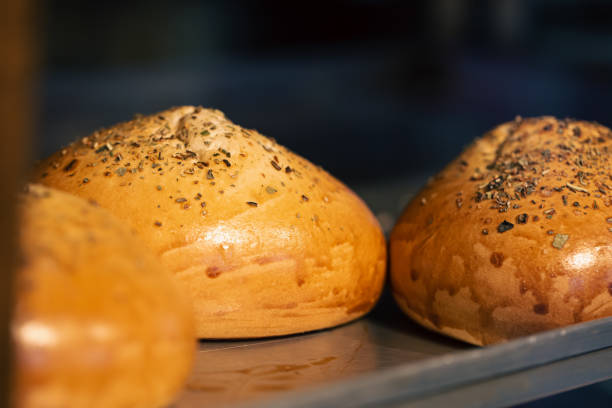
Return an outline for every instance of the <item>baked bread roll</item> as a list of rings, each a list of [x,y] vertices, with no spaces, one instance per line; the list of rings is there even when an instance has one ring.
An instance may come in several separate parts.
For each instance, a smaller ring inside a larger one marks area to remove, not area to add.
[[[192,317],[190,311],[171,281],[143,245],[135,240],[128,230],[104,210],[75,197],[40,186],[31,186],[19,206],[21,212],[20,241],[22,249],[22,264],[16,276],[16,305],[12,329],[16,352],[15,381],[15,406],[43,408],[98,407],[164,407],[181,388],[190,370],[195,348]]]
[[[412,318],[425,327],[476,345],[491,344],[549,329],[612,315],[612,134],[608,128],[595,123],[542,117],[515,121],[501,125],[477,140],[432,180],[408,205],[391,234],[391,278],[394,295],[401,308]]]
[[[35,177],[40,182],[97,202],[133,228],[161,258],[193,303],[197,335],[202,338],[243,338],[282,335],[324,328],[347,322],[368,312],[378,300],[384,279],[386,258],[385,241],[378,222],[361,200],[350,190],[323,170],[256,132],[233,124],[220,111],[184,106],[129,121],[92,134],[70,145],[39,165]]]

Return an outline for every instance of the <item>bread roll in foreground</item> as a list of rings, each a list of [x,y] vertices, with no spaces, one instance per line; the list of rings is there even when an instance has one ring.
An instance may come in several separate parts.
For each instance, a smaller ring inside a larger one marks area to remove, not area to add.
[[[31,186],[19,206],[22,213],[20,236],[22,251],[22,264],[16,276],[16,306],[12,328],[16,352],[15,381],[15,402],[17,407],[55,408],[86,407],[164,407],[181,388],[190,370],[195,348],[192,316],[172,282],[145,248],[116,220],[107,212],[73,196],[39,186]]]
[[[515,121],[501,125],[476,141],[431,181],[410,203],[397,223],[391,235],[391,280],[396,301],[409,316],[425,327],[476,345],[485,345],[571,324],[612,315],[612,134],[608,128],[594,123],[543,117]]]
[[[39,165],[35,177],[40,182],[97,202],[131,226],[156,252],[193,302],[197,334],[200,338],[245,338],[290,334],[329,327],[355,319],[372,309],[380,294],[385,274],[386,252],[385,241],[378,222],[361,200],[350,190],[323,170],[253,130],[247,130],[229,121],[220,111],[186,106],[143,117],[99,131],[72,144]]]

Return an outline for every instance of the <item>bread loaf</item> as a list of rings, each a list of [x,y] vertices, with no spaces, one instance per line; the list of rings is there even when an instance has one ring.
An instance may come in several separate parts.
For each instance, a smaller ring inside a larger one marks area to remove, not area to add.
[[[134,229],[158,255],[193,303],[198,337],[207,338],[244,338],[290,334],[329,327],[355,319],[370,310],[378,299],[384,279],[386,258],[385,241],[377,220],[355,194],[328,173],[255,131],[242,128],[228,120],[221,111],[185,106],[146,116],[93,133],[55,154],[36,168],[35,180],[99,203]]]
[[[581,121],[542,117],[518,120],[501,125],[477,140],[435,177],[408,205],[391,234],[391,278],[394,294],[400,307],[413,319],[428,328],[477,345],[494,343],[545,330],[612,315],[612,137],[609,129],[598,124]]]
[[[192,317],[190,311],[171,281],[145,247],[123,226],[104,210],[75,197],[39,186],[31,186],[20,202],[20,240],[22,251],[22,264],[16,276],[16,304],[12,330],[16,352],[15,377],[15,406],[39,408],[104,407],[161,407],[169,403],[182,386],[190,370],[195,348]]]

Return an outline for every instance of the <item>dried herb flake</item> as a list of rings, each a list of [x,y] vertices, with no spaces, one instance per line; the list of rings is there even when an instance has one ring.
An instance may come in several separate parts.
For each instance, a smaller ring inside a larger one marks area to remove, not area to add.
[[[524,213],[517,216],[517,223],[520,224],[526,224],[528,220],[529,217],[528,214]]]
[[[503,233],[507,231],[512,229],[514,226],[515,225],[505,220],[503,222],[498,225],[497,229],[498,233]]]
[[[74,169],[76,166],[78,162],[78,160],[76,159],[74,159],[70,161],[63,169],[64,172],[68,172]]]
[[[565,244],[568,240],[569,239],[569,235],[565,234],[556,234],[551,245],[557,249],[562,249]]]

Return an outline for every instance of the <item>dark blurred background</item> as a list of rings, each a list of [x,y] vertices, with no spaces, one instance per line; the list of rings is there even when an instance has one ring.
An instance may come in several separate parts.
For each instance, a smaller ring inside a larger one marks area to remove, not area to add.
[[[60,0],[41,2],[39,11],[41,74],[36,158],[46,155],[63,145],[100,127],[131,118],[134,113],[151,113],[174,105],[193,104],[219,108],[238,124],[260,130],[335,174],[362,195],[388,230],[404,204],[421,183],[460,151],[471,140],[492,127],[515,117],[550,114],[588,119],[611,125],[612,67],[612,1],[510,0],[486,1],[454,0],[409,1],[339,0],[296,2],[268,1],[119,1],[91,2]],[[607,383],[547,403],[551,406],[574,406],[572,397],[594,406],[611,406],[612,386]]]
[[[411,1],[337,0],[298,2],[264,1],[121,1],[89,2],[64,0],[45,2],[41,32],[43,72],[40,133],[44,135],[41,154],[103,125],[130,118],[134,112],[148,113],[178,104],[199,104],[223,109],[236,123],[262,130],[350,183],[434,170],[456,155],[463,145],[492,126],[520,115],[554,114],[611,123],[609,96],[612,90],[612,5],[609,1],[518,0],[478,1],[454,0]]]

